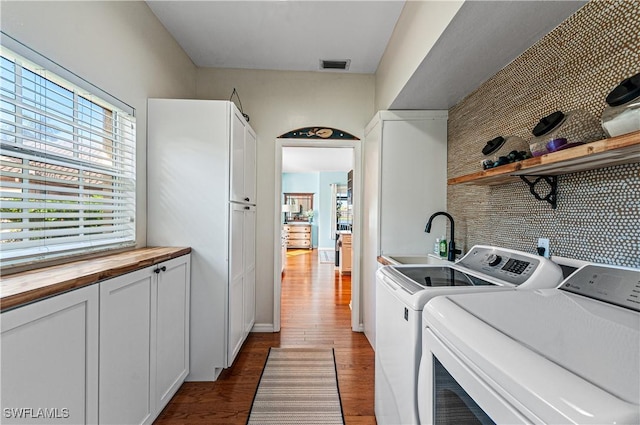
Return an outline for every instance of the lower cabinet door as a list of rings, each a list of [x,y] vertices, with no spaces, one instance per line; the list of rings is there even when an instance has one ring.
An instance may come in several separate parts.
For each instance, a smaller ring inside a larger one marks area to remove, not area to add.
[[[229,303],[228,356],[228,362],[227,367],[231,366],[241,348],[244,341],[244,275],[240,274],[230,282],[229,295]]]
[[[152,296],[152,285],[155,278],[152,270],[147,268],[101,282],[100,287],[100,355],[99,380],[99,424],[141,424],[150,423],[153,419],[153,409],[151,397],[152,379],[150,368],[151,308],[156,301]]]
[[[241,347],[244,340],[244,262],[245,226],[245,211],[250,211],[251,207],[237,204],[230,205],[229,276],[227,342],[227,362],[226,367],[230,367]],[[250,210],[245,210],[246,206]]]
[[[244,333],[245,339],[251,331],[255,322],[255,303],[256,257],[256,212],[255,207],[250,210],[245,210],[244,221],[244,292]]]
[[[152,363],[152,371],[155,370],[156,381],[155,396],[155,410],[158,415],[181,385],[189,372],[189,338],[190,272],[190,256],[188,255],[159,264],[157,269],[161,271],[157,275],[157,306],[154,348],[152,358],[156,360]]]
[[[98,285],[75,290],[0,314],[1,334],[1,389],[0,404],[2,408],[2,424],[44,423],[49,424],[68,424],[97,423],[98,416]]]
[[[253,328],[255,321],[255,303],[256,305],[255,292],[256,279],[255,272],[255,267],[245,272],[244,283],[244,337],[246,338]]]

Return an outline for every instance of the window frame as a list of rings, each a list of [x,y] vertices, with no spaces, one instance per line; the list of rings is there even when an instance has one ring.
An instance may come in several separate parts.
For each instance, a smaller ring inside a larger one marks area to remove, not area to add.
[[[72,260],[91,254],[133,247],[136,243],[137,186],[136,181],[136,126],[135,109],[24,45],[2,32],[0,51],[4,60],[15,63],[12,92],[6,92],[4,80],[0,106],[12,106],[16,109],[1,108],[2,126],[0,137],[0,152],[3,162],[0,200],[18,208],[1,208],[2,240],[0,244],[0,267],[2,271],[28,266],[32,269],[59,259]],[[30,81],[35,85],[42,81],[41,93],[33,92],[34,99],[44,93],[45,102],[35,100],[30,105],[22,90],[24,81],[23,68],[36,76]],[[67,103],[71,102],[70,116],[47,106],[47,101],[55,105],[56,89],[50,83],[58,87],[61,94],[58,107],[66,111]],[[47,126],[50,121],[61,127],[51,129]],[[78,204],[77,212],[68,206]],[[32,110],[23,114],[21,107]],[[8,164],[16,166],[6,172]]]

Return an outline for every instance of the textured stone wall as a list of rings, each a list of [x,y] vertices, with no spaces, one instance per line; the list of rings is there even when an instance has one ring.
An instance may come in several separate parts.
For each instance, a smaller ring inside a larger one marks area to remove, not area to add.
[[[622,79],[640,72],[640,1],[591,1],[449,111],[448,138],[448,178],[456,177],[481,170],[482,148],[487,141],[497,136],[515,135],[528,140],[532,137],[531,130],[540,118],[556,110],[569,111],[581,108],[599,118],[606,105],[604,98]],[[524,181],[492,187],[457,185],[448,187],[448,208],[456,220],[456,241],[466,250],[476,244],[490,244],[533,252],[539,236],[550,238],[551,254],[603,263],[640,267],[640,156],[637,163],[559,176],[557,209],[534,198]]]

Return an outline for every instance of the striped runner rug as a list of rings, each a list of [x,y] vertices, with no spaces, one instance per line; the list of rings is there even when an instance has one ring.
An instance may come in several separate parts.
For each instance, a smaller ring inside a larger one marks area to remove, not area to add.
[[[289,425],[298,424],[315,424],[322,425],[331,424],[344,425],[342,408],[338,386],[334,352],[332,348],[271,348],[256,391],[247,423],[248,425],[269,424]]]

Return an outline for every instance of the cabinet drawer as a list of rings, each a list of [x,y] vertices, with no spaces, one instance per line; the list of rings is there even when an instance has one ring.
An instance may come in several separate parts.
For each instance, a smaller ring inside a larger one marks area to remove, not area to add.
[[[295,240],[288,240],[287,243],[287,247],[290,248],[308,248],[312,245],[310,240],[297,240],[293,239]]]
[[[311,237],[310,233],[290,233],[287,238],[291,240],[309,240]]]
[[[283,230],[289,233],[310,233],[311,231],[311,226],[309,225],[284,225]]]

